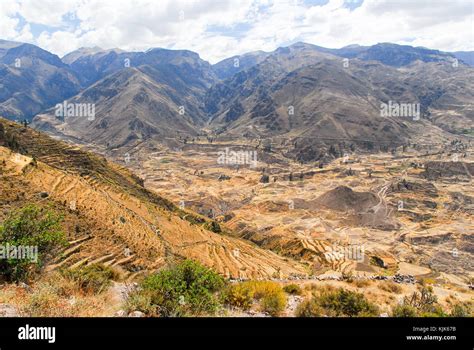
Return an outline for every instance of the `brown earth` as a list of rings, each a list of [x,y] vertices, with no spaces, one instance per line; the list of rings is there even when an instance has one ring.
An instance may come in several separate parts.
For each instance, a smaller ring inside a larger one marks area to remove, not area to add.
[[[253,143],[238,140],[210,143],[205,141],[183,144],[170,150],[156,146],[152,151],[146,146],[131,149],[132,159],[127,165],[140,175],[148,188],[158,191],[173,201],[217,220],[234,235],[251,241],[282,256],[308,263],[312,266],[312,273],[317,275],[329,271],[352,273],[363,276],[396,273],[397,269],[387,270],[374,265],[371,259],[375,256],[393,256],[397,264],[405,263],[427,268],[435,274],[452,273],[467,281],[474,276],[471,253],[466,240],[474,230],[472,215],[466,203],[474,194],[471,182],[440,179],[432,181],[424,177],[425,163],[442,159],[451,160],[451,150],[443,146],[411,147],[403,152],[401,148],[392,154],[382,153],[349,155],[347,159],[334,161],[321,167],[316,163],[301,164],[283,157],[276,144],[269,153]],[[217,163],[218,153],[226,149],[258,151],[258,166]],[[365,257],[358,262],[339,254],[355,246],[365,247]],[[466,163],[472,162],[474,153],[469,149],[462,161]],[[261,183],[262,174],[268,175],[268,183]],[[111,155],[120,162],[123,155],[116,153]],[[439,241],[434,237],[447,235],[448,239]],[[452,193],[462,193],[465,198]],[[452,254],[456,247],[458,254]]]

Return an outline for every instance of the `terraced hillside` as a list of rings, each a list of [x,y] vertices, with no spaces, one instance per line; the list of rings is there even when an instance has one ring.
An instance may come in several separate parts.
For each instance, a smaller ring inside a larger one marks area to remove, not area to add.
[[[51,138],[41,133],[0,118],[0,158],[1,170],[0,193],[0,220],[11,211],[30,203],[36,203],[42,206],[51,206],[65,217],[64,224],[70,241],[66,249],[56,254],[56,258],[48,264],[47,269],[51,270],[62,266],[80,266],[98,262],[121,268],[130,280],[145,272],[160,268],[186,258],[195,259],[231,278],[256,278],[287,277],[291,275],[305,275],[307,270],[304,265],[261,248],[252,243],[233,237],[231,232],[220,233],[220,226],[203,216],[179,208],[171,202],[145,189],[141,180],[124,168],[110,162],[104,158]]]
[[[243,238],[289,259],[294,259],[311,265],[311,273],[315,276],[328,273],[338,275],[351,273],[363,277],[397,273],[430,276],[464,285],[473,275],[472,254],[473,210],[472,170],[473,159],[472,146],[467,142],[460,152],[456,142],[394,149],[392,153],[354,153],[325,164],[317,163],[302,164],[283,157],[276,144],[266,151],[257,145],[240,140],[226,142],[201,140],[193,143],[182,144],[170,151],[156,147],[151,150],[142,145],[130,151],[131,159],[127,164],[119,152],[110,156],[132,169],[144,180],[145,186],[164,194],[176,204],[189,208],[209,218],[214,218],[235,237]],[[226,164],[219,161],[219,156],[227,149],[231,152],[257,152],[257,164]],[[351,249],[364,249],[361,258],[351,256]]]

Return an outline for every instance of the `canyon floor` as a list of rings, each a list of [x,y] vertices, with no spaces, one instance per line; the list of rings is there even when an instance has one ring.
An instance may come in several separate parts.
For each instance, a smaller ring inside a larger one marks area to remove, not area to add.
[[[130,167],[143,179],[146,187],[170,199],[177,205],[215,219],[236,236],[253,242],[284,257],[306,264],[308,276],[339,276],[345,274],[363,277],[400,274],[424,277],[465,286],[471,282],[473,277],[474,188],[472,184],[472,170],[462,168],[474,160],[474,154],[470,148],[461,154],[451,153],[442,148],[431,147],[425,150],[405,149],[390,153],[362,154],[347,154],[321,167],[314,164],[301,164],[282,157],[278,150],[267,152],[256,150],[255,145],[239,142],[215,143],[188,144],[167,149],[136,148],[122,159],[124,165]],[[227,150],[242,152],[256,152],[258,164],[224,164],[218,158]]]

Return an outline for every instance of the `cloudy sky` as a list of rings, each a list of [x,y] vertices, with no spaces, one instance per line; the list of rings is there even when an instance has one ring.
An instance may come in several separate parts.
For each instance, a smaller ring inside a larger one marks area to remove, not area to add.
[[[194,50],[211,63],[236,54],[257,50],[271,51],[278,47],[301,41],[332,48],[353,44],[370,45],[380,42],[388,42],[433,48],[447,51],[474,50],[474,0],[469,0],[0,0],[0,39],[30,42],[61,56],[80,47],[121,48],[127,50],[145,50],[152,47]]]

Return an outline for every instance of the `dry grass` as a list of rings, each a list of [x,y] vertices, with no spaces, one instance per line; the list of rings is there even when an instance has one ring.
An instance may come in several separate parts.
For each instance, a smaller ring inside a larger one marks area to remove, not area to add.
[[[306,290],[310,291],[313,295],[319,295],[326,292],[332,292],[338,289],[332,285],[328,284],[321,284],[323,285],[317,284],[311,284],[306,287]]]
[[[286,294],[280,285],[274,282],[268,281],[248,281],[232,285],[224,292],[224,302],[228,305],[245,309],[251,308],[254,302],[257,301],[261,310],[268,313],[273,316],[278,316],[285,309],[287,301]]]
[[[470,293],[471,291],[470,289],[465,287],[459,286],[458,287],[457,285],[453,287],[454,290],[461,293]]]
[[[402,291],[402,287],[395,283],[390,281],[386,281],[388,282],[383,282],[378,285],[378,288],[384,291],[391,293],[400,294]]]
[[[353,283],[357,288],[365,288],[371,285],[373,283],[369,280],[362,279],[360,280],[354,280]]]
[[[224,303],[232,307],[242,308],[240,309],[246,310],[250,309],[253,303],[253,297],[252,293],[250,289],[246,287],[246,285],[242,283],[234,284],[228,286],[223,293],[223,299]]]
[[[449,295],[445,298],[445,300],[446,304],[451,305],[455,304],[460,301],[459,300],[455,295],[451,294]]]
[[[432,285],[436,283],[436,279],[429,277],[425,277],[420,279],[420,284],[421,286],[425,286]]]
[[[282,291],[282,289],[280,285],[274,282],[268,281],[247,281],[249,282],[244,282],[244,285],[248,288],[249,288],[254,298],[258,300],[268,295]]]
[[[303,292],[302,288],[298,285],[293,283],[291,283],[284,286],[283,289],[286,293],[293,295],[301,295]]]
[[[0,289],[0,302],[13,305],[19,312],[21,316],[30,317],[88,317],[106,315],[109,313],[110,305],[110,296],[106,293],[98,295],[86,295],[78,286],[75,282],[66,278],[56,271],[43,276],[40,280],[31,285],[31,290],[29,291],[15,285],[9,285]]]

